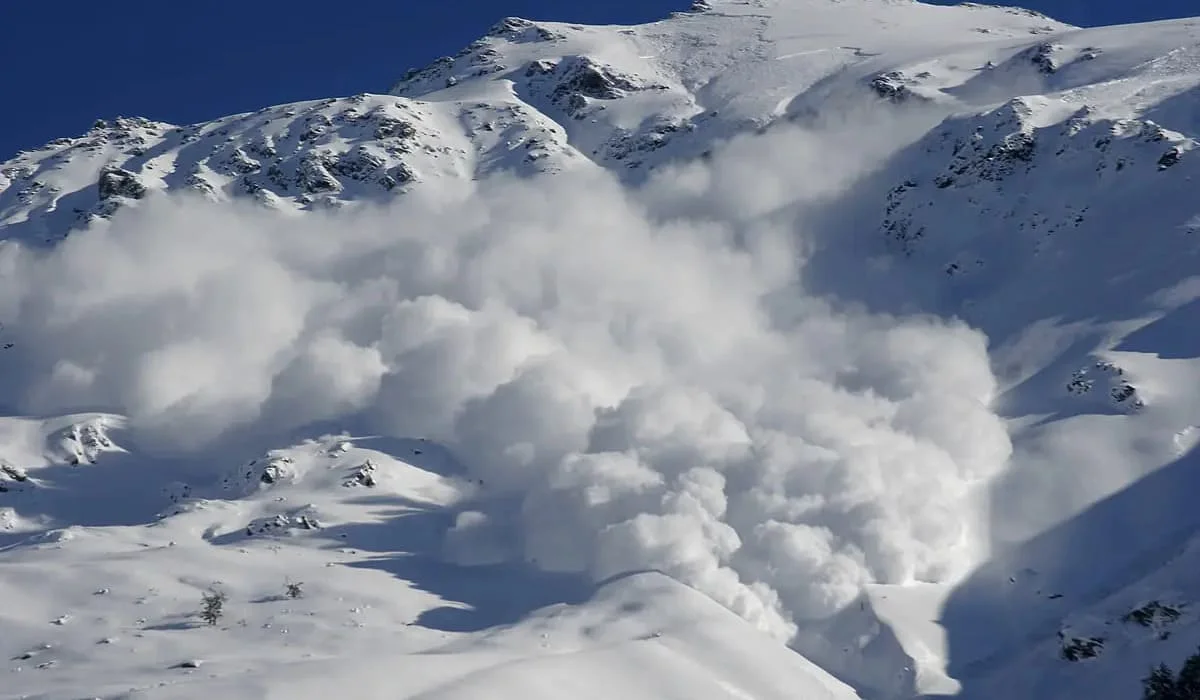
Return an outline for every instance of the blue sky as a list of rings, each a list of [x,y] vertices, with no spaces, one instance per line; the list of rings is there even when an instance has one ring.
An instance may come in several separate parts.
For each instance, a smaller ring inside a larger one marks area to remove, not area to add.
[[[80,134],[97,118],[139,115],[176,123],[189,123],[288,101],[384,90],[407,69],[460,49],[498,19],[508,15],[567,21],[629,23],[656,19],[689,5],[691,0],[470,0],[361,0],[332,3],[327,0],[210,0],[204,3],[125,0],[117,4],[94,2],[23,2],[0,0],[0,111],[0,161],[19,149],[36,146],[56,137]],[[1079,25],[1107,24],[1200,14],[1194,0],[1026,0],[1025,5]],[[30,105],[15,111],[8,105]]]

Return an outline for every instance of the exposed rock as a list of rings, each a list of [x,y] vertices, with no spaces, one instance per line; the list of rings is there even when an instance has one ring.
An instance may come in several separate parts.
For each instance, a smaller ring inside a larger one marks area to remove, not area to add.
[[[386,190],[390,191],[396,187],[412,181],[416,179],[415,175],[405,164],[401,163],[390,169],[378,179],[378,183]]]
[[[274,140],[270,135],[264,135],[246,145],[246,151],[260,158],[275,158],[278,154]]]
[[[273,484],[290,475],[287,466],[291,464],[291,460],[287,458],[282,458],[273,461],[264,466],[259,477],[260,482],[266,484]]]
[[[0,493],[5,493],[16,490],[22,485],[28,485],[32,483],[30,480],[26,471],[7,462],[0,460]]]
[[[1056,73],[1060,66],[1057,60],[1057,55],[1062,49],[1062,47],[1051,43],[1042,43],[1026,50],[1023,54],[1042,74],[1051,74]]]
[[[1066,386],[1068,393],[1075,395],[1079,395],[1088,393],[1093,389],[1095,380],[1088,377],[1087,369],[1075,370]]]
[[[396,138],[405,139],[413,137],[417,129],[410,123],[383,113],[377,113],[371,116],[376,125],[373,134],[375,139],[379,140]]]
[[[1103,119],[1087,106],[1057,124],[1042,126],[1033,118],[1034,108],[1029,99],[1017,98],[990,112],[973,117],[953,117],[922,140],[921,171],[887,193],[886,211],[880,227],[890,244],[910,256],[917,241],[926,237],[930,226],[946,219],[942,216],[933,217],[932,200],[937,198],[941,215],[947,205],[962,207],[964,215],[978,216],[978,201],[990,201],[989,220],[1012,222],[1012,229],[1039,233],[1028,241],[1034,254],[1040,253],[1052,233],[1080,226],[1087,217],[1087,207],[1080,203],[1064,200],[1055,212],[1029,211],[1026,197],[1004,197],[1006,187],[1031,188],[1041,166],[1067,160],[1077,172],[1082,164],[1091,162],[1093,170],[1103,176],[1126,172],[1132,167],[1149,168],[1155,161],[1160,172],[1178,163],[1196,142],[1146,119]],[[1131,401],[1126,388],[1111,395],[1122,406],[1139,406],[1138,401]],[[937,194],[934,190],[953,190],[947,194]]]
[[[400,80],[392,89],[392,93],[406,94],[410,91],[420,92],[420,86],[429,84],[440,79],[444,83],[445,79],[453,68],[455,61],[454,57],[442,56],[424,68],[416,69],[411,69],[404,74]]]
[[[176,669],[198,669],[203,665],[204,661],[200,659],[191,659],[174,664],[169,668]]]
[[[639,167],[643,161],[638,156],[654,152],[666,146],[670,141],[672,136],[680,132],[694,130],[695,124],[676,119],[656,122],[638,132],[621,131],[607,142],[605,154],[610,159],[627,161],[628,167]]]
[[[225,172],[232,174],[246,174],[256,172],[262,168],[261,163],[253,159],[241,148],[235,149],[219,163],[223,168]]]
[[[877,95],[894,103],[902,103],[914,99],[928,102],[928,98],[913,91],[911,87],[916,81],[907,77],[901,71],[892,71],[875,76],[868,82],[869,86]]]
[[[1182,158],[1183,152],[1180,147],[1176,146],[1170,149],[1166,152],[1158,159],[1157,164],[1159,171],[1164,170],[1177,164]]]
[[[216,190],[212,184],[201,175],[197,173],[192,173],[185,181],[185,186],[189,189],[201,194],[209,198],[214,198],[216,195]]]
[[[136,174],[115,166],[106,166],[101,172],[97,185],[99,197],[102,201],[117,197],[123,197],[133,199],[141,199],[146,195],[147,189],[141,182]]]
[[[573,93],[587,98],[608,100],[620,98],[629,92],[637,91],[642,87],[631,77],[621,74],[613,68],[598,63],[587,57],[573,56],[563,59],[555,69],[560,79],[553,95],[560,101]]]
[[[366,145],[360,145],[351,150],[340,155],[332,164],[332,170],[339,175],[356,180],[364,180],[376,175],[386,164],[385,158],[374,152]]]
[[[1067,637],[1060,631],[1059,636],[1061,641],[1060,654],[1064,660],[1074,662],[1097,657],[1103,652],[1105,641],[1102,637]]]
[[[523,43],[537,41],[550,41],[561,40],[563,36],[531,21],[515,17],[507,17],[494,25],[487,31],[487,36],[492,37],[502,38],[515,43]]]
[[[246,526],[246,536],[269,536],[287,534],[295,530],[308,531],[320,529],[321,525],[310,507],[291,513],[265,517],[256,519]]]
[[[342,185],[330,171],[329,167],[336,167],[337,160],[329,154],[323,153],[310,153],[302,156],[296,170],[296,185],[301,191],[309,193],[334,193],[342,190]]]
[[[1144,404],[1137,396],[1136,387],[1127,382],[1122,382],[1118,385],[1110,389],[1110,395],[1113,401],[1118,404],[1124,404],[1134,408],[1141,408]]]
[[[358,486],[374,487],[378,484],[375,474],[377,467],[372,461],[368,460],[356,470],[351,478],[343,483],[343,486],[351,487]]]
[[[331,119],[325,114],[319,112],[309,116],[304,120],[303,129],[298,139],[303,143],[315,140],[327,133],[332,125]]]
[[[120,448],[107,436],[107,427],[103,418],[99,418],[71,425],[50,437],[51,445],[56,443],[65,461],[69,464],[74,465],[95,463],[102,453],[120,451]]]
[[[296,475],[294,460],[290,457],[279,455],[269,455],[264,458],[252,460],[241,469],[223,480],[223,487],[227,489],[234,488],[243,492],[251,492],[258,489],[294,479]]]
[[[1164,604],[1155,600],[1134,609],[1122,617],[1122,622],[1129,624],[1134,624],[1155,630],[1160,639],[1167,639],[1171,634],[1166,628],[1179,620],[1183,615],[1182,606]]]
[[[1097,361],[1094,365],[1076,370],[1072,375],[1066,386],[1068,393],[1078,396],[1090,393],[1094,388],[1098,380],[1104,382],[1107,389],[1107,394],[1113,405],[1122,409],[1137,410],[1144,406],[1143,401],[1138,397],[1136,387],[1124,378],[1124,370],[1109,361]]]

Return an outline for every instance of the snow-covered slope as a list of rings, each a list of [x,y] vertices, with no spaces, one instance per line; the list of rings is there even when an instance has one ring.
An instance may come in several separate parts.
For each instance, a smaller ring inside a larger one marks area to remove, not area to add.
[[[5,534],[3,592],[4,612],[5,697],[195,697],[215,692],[239,698],[283,697],[324,698],[353,686],[356,697],[464,698],[489,696],[496,688],[525,697],[689,697],[850,698],[854,693],[707,598],[659,574],[631,574],[589,590],[575,581],[493,566],[465,577],[441,561],[441,533],[453,520],[454,508],[475,486],[449,475],[453,467],[437,449],[421,442],[327,436],[235,465],[206,490],[177,483],[156,491],[164,464],[142,464],[113,444],[108,432],[120,425],[109,416],[80,415],[57,421],[6,421],[7,454],[27,464],[19,515]],[[196,618],[203,592],[225,592],[224,616],[212,629]]]
[[[1200,122],[1200,19],[1082,30],[1021,9],[884,0],[710,0],[655,24],[595,27],[508,18],[458,54],[404,75],[387,93],[283,105],[186,127],[120,117],[0,164],[1,372],[9,417],[0,426],[0,585],[4,697],[326,697],[351,684],[365,697],[914,697],[1132,698],[1152,662],[1176,663],[1197,645],[1193,451],[1200,419],[1195,262],[1200,206],[1194,195]],[[228,593],[227,615],[213,630],[193,620],[203,591],[214,585]],[[286,598],[287,582],[303,581],[303,597]]]
[[[955,86],[973,79],[985,59],[1067,27],[1031,12],[978,7],[947,8],[872,0],[820,2],[726,3],[643,27],[588,27],[507,19],[459,54],[410,73],[391,89],[392,97],[369,95],[284,105],[186,127],[128,118],[101,120],[83,137],[61,139],[4,164],[0,216],[11,235],[53,238],[157,190],[193,190],[218,199],[248,195],[274,205],[306,207],[381,197],[404,191],[413,181],[484,177],[497,170],[555,173],[581,157],[609,168],[639,170],[671,158],[698,157],[714,141],[810,108],[845,90],[890,90],[891,72],[900,69],[922,75],[912,93]],[[946,60],[943,46],[962,44],[975,50]],[[926,75],[921,61],[937,62],[938,73]],[[932,47],[923,38],[926,34],[946,40]]]

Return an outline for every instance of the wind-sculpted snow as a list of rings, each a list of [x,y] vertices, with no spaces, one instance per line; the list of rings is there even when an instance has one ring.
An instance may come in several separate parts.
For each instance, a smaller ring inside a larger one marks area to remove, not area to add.
[[[445,540],[449,557],[466,563],[518,559],[600,580],[625,571],[659,568],[782,637],[851,603],[865,583],[950,580],[985,553],[974,495],[1005,463],[1011,449],[1003,424],[987,407],[995,390],[983,335],[951,320],[875,316],[803,293],[804,203],[846,187],[858,174],[839,134],[787,130],[734,143],[707,163],[673,171],[634,191],[594,171],[415,192],[391,206],[297,215],[194,199],[155,197],[44,252],[11,244],[3,248],[3,322],[20,341],[4,379],[28,411],[59,412],[98,406],[128,415],[137,443],[194,452],[235,435],[265,438],[317,421],[369,426],[398,437],[425,437],[448,445],[483,489]]]

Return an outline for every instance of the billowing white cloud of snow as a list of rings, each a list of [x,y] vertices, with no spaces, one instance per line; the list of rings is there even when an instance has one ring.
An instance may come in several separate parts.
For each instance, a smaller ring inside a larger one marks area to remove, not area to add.
[[[786,636],[794,623],[825,618],[853,601],[863,583],[954,577],[978,555],[983,532],[972,491],[1002,469],[1011,449],[1003,424],[987,407],[995,388],[982,335],[953,321],[875,316],[803,293],[804,210],[840,192],[855,174],[849,141],[796,130],[735,142],[707,163],[670,171],[635,191],[585,170],[545,178],[421,188],[391,205],[295,215],[180,199],[153,199],[42,254],[9,243],[0,249],[0,316],[18,345],[3,378],[31,412],[105,408],[127,414],[141,439],[186,449],[203,447],[233,430],[280,431],[327,419],[369,420],[377,431],[440,440],[452,448],[489,494],[447,534],[448,555],[467,561],[519,556],[547,569],[584,572],[598,579],[632,569],[658,568],[698,588],[765,628]],[[520,532],[509,551],[495,551],[494,527]]]

